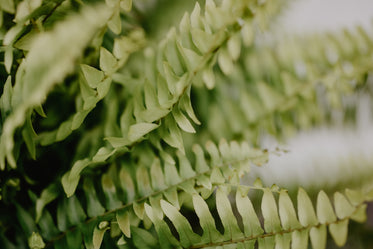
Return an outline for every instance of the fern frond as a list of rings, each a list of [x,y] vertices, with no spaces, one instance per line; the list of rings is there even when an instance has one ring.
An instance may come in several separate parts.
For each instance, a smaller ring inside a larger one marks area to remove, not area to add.
[[[142,48],[144,42],[143,31],[139,30],[134,30],[127,36],[122,36],[119,38],[115,39],[113,47],[113,54],[102,47],[100,47],[100,70],[86,64],[80,64],[79,85],[80,93],[77,97],[82,103],[77,104],[77,108],[76,113],[70,116],[66,121],[62,122],[56,130],[40,133],[37,138],[37,141],[42,145],[48,145],[63,140],[75,130],[79,128],[87,116],[96,106],[98,102],[106,96],[110,88],[112,81],[112,75],[124,65],[131,54]]]
[[[280,137],[287,137],[293,134],[298,130],[305,129],[321,123],[333,122],[333,112],[340,110],[347,110],[353,108],[356,103],[346,103],[345,99],[352,95],[367,84],[366,77],[373,69],[369,59],[373,52],[371,48],[372,40],[362,28],[357,28],[352,31],[346,31],[333,35],[327,35],[311,36],[307,38],[298,38],[271,46],[259,45],[253,50],[249,49],[243,50],[244,54],[237,64],[232,75],[225,76],[221,73],[215,72],[217,84],[215,89],[210,93],[200,89],[194,89],[198,92],[195,96],[210,95],[209,105],[204,104],[205,99],[201,100],[197,98],[198,110],[205,119],[201,121],[207,124],[208,133],[207,137],[213,137],[218,140],[222,137],[229,138],[241,136],[245,139],[256,142],[259,134],[264,131]],[[344,119],[353,121],[354,117],[344,117]],[[332,53],[337,60],[332,61],[330,57]],[[247,129],[248,125],[252,129]]]
[[[250,164],[260,165],[267,161],[268,152],[250,148],[247,143],[238,144],[237,142],[231,142],[221,141],[218,147],[210,141],[206,146],[208,157],[200,146],[196,145],[193,149],[195,156],[195,165],[193,169],[187,157],[181,153],[177,153],[178,163],[169,155],[163,152],[162,161],[155,156],[150,166],[141,166],[133,170],[133,165],[124,163],[119,167],[113,163],[108,172],[102,175],[100,185],[94,184],[89,175],[84,178],[83,191],[85,198],[86,207],[83,212],[82,205],[74,198],[64,199],[58,204],[61,214],[57,216],[57,223],[60,231],[66,234],[90,223],[98,224],[103,221],[116,222],[123,233],[130,238],[132,231],[131,224],[137,224],[142,220],[146,228],[151,225],[149,218],[145,212],[145,205],[150,204],[157,215],[163,219],[160,203],[161,200],[166,200],[179,209],[182,204],[181,191],[190,197],[194,194],[200,193],[204,198],[208,198],[217,186],[229,182],[235,185],[239,184],[239,180],[242,175],[250,170]],[[38,203],[47,204],[51,199],[50,194],[45,193],[39,198]],[[73,220],[68,217],[70,207],[75,209],[76,216]],[[102,193],[103,200],[98,198],[98,193]],[[44,204],[38,211],[39,217]],[[89,219],[85,221],[87,215]],[[63,220],[58,220],[60,216]],[[67,218],[64,214],[66,211]]]
[[[161,248],[169,248],[170,243],[183,248],[217,248],[229,246],[236,248],[254,248],[256,243],[260,248],[272,248],[275,244],[284,248],[307,248],[309,238],[313,248],[326,248],[327,228],[331,236],[338,246],[343,246],[346,242],[349,219],[361,222],[367,218],[365,212],[366,206],[365,202],[372,199],[372,193],[365,193],[361,190],[345,190],[345,194],[336,191],[333,196],[334,209],[328,196],[322,190],[318,193],[316,205],[314,207],[309,196],[301,187],[297,192],[297,211],[286,190],[281,190],[277,199],[270,189],[264,189],[261,201],[261,214],[263,218],[263,224],[261,224],[259,211],[255,211],[248,195],[249,188],[238,186],[236,191],[235,204],[238,214],[233,212],[233,205],[226,196],[231,192],[218,187],[216,194],[216,207],[219,217],[224,229],[224,234],[217,230],[216,223],[206,202],[197,194],[193,195],[193,201],[194,209],[199,219],[199,223],[203,231],[201,235],[194,232],[187,219],[180,213],[176,207],[166,201],[162,200],[161,205],[162,210],[176,229],[178,236],[171,233],[168,226],[164,221],[155,215],[152,207],[146,204],[145,211],[153,222],[158,233]],[[165,233],[173,238],[164,238]]]
[[[194,113],[190,101],[190,91],[192,83],[201,78],[205,71],[209,71],[216,61],[216,56],[224,56],[224,61],[235,59],[226,57],[228,48],[224,47],[227,42],[231,44],[230,39],[238,40],[235,35],[241,31],[245,25],[252,25],[253,20],[247,20],[249,13],[255,17],[257,13],[267,12],[269,7],[263,7],[277,4],[269,2],[257,8],[257,12],[252,12],[255,5],[249,5],[244,1],[236,1],[223,1],[219,7],[212,1],[206,1],[205,16],[201,15],[201,8],[198,3],[190,15],[186,13],[180,23],[178,33],[175,28],[171,28],[165,39],[159,43],[156,53],[150,48],[146,50],[145,59],[149,68],[146,72],[144,83],[135,89],[132,97],[129,101],[121,119],[122,137],[111,137],[105,138],[114,148],[102,147],[93,158],[86,158],[75,162],[71,170],[63,176],[62,181],[66,194],[70,197],[74,192],[79,181],[82,170],[91,165],[103,163],[114,155],[121,154],[140,141],[146,139],[146,135],[154,136],[159,140],[163,140],[171,146],[184,151],[183,143],[179,128],[190,133],[194,131],[186,115],[197,124],[200,124]],[[236,45],[226,45],[233,51],[241,45],[232,42]],[[244,24],[240,24],[242,20],[246,20]],[[100,154],[105,151],[104,155]]]
[[[73,62],[81,56],[81,51],[89,42],[97,31],[106,21],[109,17],[109,10],[101,5],[95,8],[87,7],[80,13],[60,23],[53,31],[42,33],[33,43],[27,57],[20,66],[17,73],[16,84],[14,87],[12,97],[12,113],[6,118],[1,136],[0,149],[0,169],[5,170],[5,158],[14,169],[16,166],[16,161],[13,155],[14,142],[13,138],[16,128],[22,125],[25,120],[30,109],[41,104],[52,87],[61,82],[61,79],[74,70]],[[73,43],[76,49],[68,49]],[[48,53],[43,53],[44,50],[48,50]],[[97,19],[91,17],[97,15]]]
[[[63,122],[57,130],[38,137],[32,126],[31,117],[34,110],[43,117],[46,117],[41,104],[46,100],[47,96],[55,86],[62,83],[65,77],[75,71],[75,61],[81,57],[83,49],[89,45],[92,39],[107,26],[116,33],[121,30],[121,22],[119,16],[120,5],[126,12],[130,8],[132,1],[122,4],[120,0],[111,2],[110,6],[101,5],[97,7],[83,7],[81,13],[62,21],[53,29],[41,35],[40,28],[45,29],[50,25],[47,21],[61,5],[63,1],[41,3],[42,1],[36,2],[31,5],[26,1],[19,2],[14,11],[16,24],[6,33],[3,42],[5,46],[5,52],[4,63],[9,74],[12,66],[17,67],[16,77],[11,81],[15,82],[11,105],[11,113],[4,124],[4,132],[2,139],[9,141],[0,145],[1,170],[5,168],[5,158],[14,169],[16,163],[13,154],[14,143],[13,138],[16,129],[26,123],[22,131],[22,135],[31,156],[35,159],[35,145],[40,142],[45,145],[62,140],[70,134],[73,130],[78,128],[89,112],[94,108],[96,103],[105,96],[110,86],[111,80],[107,78],[100,80],[101,84],[96,85],[90,92],[85,85],[81,86],[84,103],[73,117],[67,121]],[[124,64],[131,50],[122,48],[129,44],[120,39],[115,39],[114,53],[119,61],[115,66],[118,68]],[[13,54],[19,52],[28,53],[19,65],[13,61]],[[28,74],[36,68],[40,69],[37,73],[39,78]],[[75,46],[75,50],[71,50],[71,54],[62,52],[68,50],[68,46]],[[35,19],[39,19],[37,27],[29,24]],[[56,61],[54,70],[48,67]],[[101,64],[107,63],[107,59],[101,59]],[[48,68],[48,70],[43,72],[43,68]],[[92,15],[98,17],[92,19]],[[39,56],[45,54],[44,58]],[[79,30],[86,30],[80,33]],[[75,29],[70,28],[75,25]],[[100,67],[105,68],[105,64]],[[25,85],[27,89],[22,89]],[[47,53],[44,51],[52,51]]]

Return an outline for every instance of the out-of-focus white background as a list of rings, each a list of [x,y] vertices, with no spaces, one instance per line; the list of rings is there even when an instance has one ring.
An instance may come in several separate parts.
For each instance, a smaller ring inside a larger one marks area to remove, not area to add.
[[[309,131],[303,132],[282,144],[278,144],[274,139],[268,138],[263,141],[263,146],[273,150],[277,146],[289,150],[289,153],[279,156],[271,155],[268,165],[261,168],[254,167],[252,177],[260,176],[266,186],[275,183],[281,187],[300,186],[305,187],[332,186],[338,182],[343,182],[352,176],[358,178],[366,172],[366,167],[373,171],[373,124],[370,106],[372,101],[368,98],[361,98],[359,106],[357,125],[355,128],[347,127],[322,127]],[[306,34],[310,32],[321,32],[337,30],[345,27],[350,28],[360,25],[370,32],[373,38],[373,0],[299,0],[294,2],[281,18],[276,27],[278,34],[284,34],[283,29],[287,33]]]
[[[285,12],[280,24],[288,31],[299,33],[330,30],[334,30],[343,27],[351,28],[358,24],[362,25],[363,27],[372,29],[373,19],[373,0],[295,0],[290,6],[290,8]]]

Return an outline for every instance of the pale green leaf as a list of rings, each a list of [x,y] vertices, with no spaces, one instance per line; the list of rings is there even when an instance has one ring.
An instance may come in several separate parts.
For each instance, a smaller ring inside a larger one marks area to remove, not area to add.
[[[346,243],[348,231],[348,219],[344,220],[343,220],[336,223],[330,224],[329,229],[329,231],[336,244],[340,247],[341,247]]]
[[[283,190],[280,192],[279,199],[279,214],[281,221],[282,227],[286,230],[292,229],[296,229],[300,228],[300,224],[297,218],[295,209],[294,208],[292,201],[289,196],[287,192],[288,191]]]
[[[160,200],[164,199],[163,195],[161,194],[159,194],[155,196],[150,196],[149,199],[150,204],[152,208],[153,215],[155,215],[160,219],[162,220],[164,218],[164,214],[161,207],[160,202]],[[149,217],[149,215],[146,210],[146,208],[145,206],[145,210],[147,215],[151,221],[153,220]],[[146,204],[144,205],[146,206]]]
[[[133,142],[137,141],[138,140],[142,137],[158,127],[158,125],[153,123],[136,123],[138,124],[131,125],[129,129],[128,135],[128,139]]]
[[[212,141],[207,141],[206,144],[206,149],[210,155],[211,161],[212,166],[216,167],[220,167],[221,166],[223,162],[218,149],[215,143],[211,142]]]
[[[105,227],[101,229],[97,227],[96,226],[93,232],[93,248],[96,249],[100,249],[105,232],[109,229],[109,227]]]
[[[199,219],[199,222],[203,230],[203,234],[201,239],[201,243],[202,242],[206,243],[217,242],[221,235],[217,230],[215,224],[214,218],[212,216],[211,212],[210,212],[207,204],[203,199],[202,197],[194,193],[193,198],[193,205],[196,213]]]
[[[189,247],[199,242],[201,237],[194,233],[190,224],[186,218],[182,215],[179,212],[174,206],[163,200],[160,201],[162,209],[167,217],[169,218],[174,225],[180,237],[180,242],[183,247]]]
[[[193,179],[189,179],[191,180],[184,181],[179,184],[178,187],[184,191],[186,193],[191,195],[197,193],[196,189],[195,188],[195,180]],[[188,204],[190,204],[189,202]]]
[[[200,16],[201,8],[198,2],[196,2],[196,3],[192,12],[191,11],[190,19],[191,27],[196,28],[200,28]]]
[[[100,66],[101,70],[105,72],[106,74],[110,75],[114,73],[118,64],[117,60],[113,55],[113,54],[109,52],[106,48],[102,47],[100,49]]]
[[[120,60],[120,64],[122,64],[126,62],[130,55],[132,51],[136,51],[137,50],[139,46],[132,41],[129,37],[125,36],[121,36],[121,37],[115,39],[114,41],[113,50],[113,54],[116,58]],[[114,78],[114,75],[121,77],[126,76],[119,74],[114,74],[113,76]]]
[[[120,229],[126,237],[130,238],[131,236],[130,224],[130,220],[129,216],[128,211],[124,210],[120,210],[116,212],[116,219],[120,228]]]
[[[229,161],[235,158],[232,157],[231,149],[228,143],[225,139],[221,139],[219,142],[219,149],[220,153],[222,156],[224,160],[229,160]]]
[[[113,80],[109,77],[108,77],[102,81],[97,87],[98,98],[100,99],[104,98],[107,94],[110,88],[112,81]]]
[[[4,37],[3,42],[3,43],[5,46],[10,45],[15,42],[15,41],[19,36],[22,31],[23,31],[24,27],[23,25],[16,25],[12,27],[7,31],[7,32]],[[1,4],[4,1],[0,1]]]
[[[298,191],[297,199],[298,213],[299,220],[302,226],[306,227],[309,226],[316,226],[318,223],[314,209],[311,201],[308,195],[305,191],[304,189],[300,188]]]
[[[177,43],[177,45],[178,49],[186,63],[187,66],[190,72],[191,71],[195,70],[201,63],[203,57],[197,54],[197,53],[190,49],[183,47],[181,44]]]
[[[207,164],[204,154],[204,152],[201,147],[197,144],[193,145],[192,149],[196,157],[196,164],[195,169],[197,173],[204,173],[208,171],[209,170],[209,166]]]
[[[133,205],[133,209],[137,217],[141,219],[141,221],[144,217],[144,202],[138,203],[139,202],[134,202]]]
[[[223,225],[224,229],[224,237],[230,240],[234,240],[242,238],[244,236],[238,226],[236,217],[233,213],[230,202],[225,192],[220,188],[218,188],[216,192],[216,204],[218,213]]]
[[[241,39],[239,34],[237,33],[230,38],[227,43],[227,48],[230,55],[232,59],[232,60],[236,61],[239,57],[241,52]]]
[[[101,147],[101,149],[100,147],[94,156],[93,155],[92,161],[95,162],[101,162],[105,161],[112,155],[117,151],[115,149],[113,150],[106,147]]]
[[[215,86],[215,76],[212,67],[207,67],[202,73],[202,78],[205,84],[208,89],[213,89]]]
[[[228,75],[232,73],[234,68],[234,64],[233,63],[232,58],[228,51],[224,48],[225,49],[221,49],[218,55],[218,61],[220,68],[225,75]]]
[[[120,148],[128,145],[132,142],[127,138],[123,137],[107,137],[103,139],[107,141],[111,144],[111,146],[115,148]]]
[[[260,178],[256,178],[256,179],[253,184],[253,186],[259,188],[263,188],[263,184]]]
[[[74,130],[75,130],[80,127],[84,120],[91,110],[92,109],[90,109],[86,110],[78,111],[78,112],[74,114],[71,125],[71,129]]]
[[[163,109],[162,107],[154,107],[154,106],[152,107],[144,110],[140,112],[139,117],[145,121],[149,123],[157,121],[163,118],[168,114],[171,112],[167,109]]]
[[[336,221],[336,217],[331,203],[328,197],[324,191],[320,191],[318,195],[316,208],[318,220],[321,222],[319,223],[325,224],[332,223]]]
[[[209,190],[213,190],[212,186],[212,182],[211,181],[209,176],[208,178],[208,176],[204,174],[200,174],[200,175],[196,177],[197,184],[204,187],[205,189]]]
[[[215,37],[211,35],[200,29],[194,28],[192,28],[191,31],[192,39],[196,47],[203,53],[208,53],[209,51],[215,43],[216,42]]]
[[[81,67],[82,72],[86,80],[88,85],[92,88],[96,88],[104,78],[104,73],[101,71],[95,68],[85,64],[82,64]]]
[[[297,231],[292,232],[292,237],[291,248],[303,249],[307,249],[308,247],[308,229],[304,230],[299,230],[301,231],[295,230]]]
[[[324,225],[322,225],[318,227],[312,227],[310,230],[310,238],[312,246],[312,248],[317,249],[324,249],[326,248],[327,234],[326,226]]]
[[[68,120],[64,122],[63,122],[59,127],[57,131],[56,137],[56,141],[60,141],[64,140],[67,136],[71,134],[72,130],[71,128],[72,126],[72,120]]]
[[[179,109],[180,108],[174,108],[172,112],[173,116],[174,117],[176,122],[181,129],[189,133],[194,133],[196,132],[194,128],[188,119],[184,116]]]
[[[362,204],[362,205],[357,207],[356,211],[352,214],[350,218],[353,220],[361,223],[366,221],[367,217],[367,213],[366,208],[367,210],[367,204]]]
[[[76,161],[72,167],[72,170],[64,174],[61,181],[65,192],[67,196],[68,197],[72,196],[74,193],[79,182],[80,178],[80,174],[83,169],[87,167],[90,163],[88,159],[83,159],[85,160],[80,160]]]
[[[9,74],[11,73],[11,69],[13,62],[13,49],[11,47],[7,47],[4,54],[4,63],[7,73]]]
[[[183,153],[185,154],[185,152],[183,140],[180,130],[177,126],[177,125],[175,121],[171,116],[167,116],[165,120],[165,125],[162,130],[162,139],[171,146],[178,149]],[[168,132],[167,130],[168,127]]]
[[[125,240],[123,235],[122,235],[117,242],[117,245],[120,246],[127,244],[126,240]]]
[[[45,244],[42,238],[39,233],[37,233],[33,232],[31,236],[28,240],[28,244],[31,249],[40,249],[45,248]]]
[[[185,94],[182,98],[181,97],[180,104],[182,108],[188,115],[193,121],[195,124],[199,125],[201,124],[197,117],[196,116],[194,112],[193,108],[191,104],[191,100],[189,95]]]
[[[276,202],[272,193],[269,189],[264,189],[264,193],[262,199],[261,207],[264,219],[264,225],[265,231],[269,233],[273,232],[277,232],[281,230],[280,219],[279,219],[277,207]]]
[[[172,205],[178,209],[180,209],[179,198],[178,192],[176,187],[172,187],[168,189],[164,192],[164,195],[166,198]]]
[[[355,210],[353,206],[350,203],[345,196],[338,192],[337,191],[334,195],[334,201],[336,214],[339,219],[343,219],[352,215],[352,214]]]
[[[219,168],[215,167],[214,167],[211,173],[210,179],[212,184],[220,184],[225,182],[225,178],[223,176]]]

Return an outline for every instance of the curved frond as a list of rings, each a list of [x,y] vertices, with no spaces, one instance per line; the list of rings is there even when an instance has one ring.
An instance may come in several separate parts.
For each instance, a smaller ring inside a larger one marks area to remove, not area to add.
[[[207,204],[203,198],[197,194],[193,195],[193,205],[203,231],[202,235],[195,233],[186,219],[173,205],[165,201],[162,202],[162,210],[175,227],[179,236],[174,235],[174,240],[178,240],[178,246],[185,248],[218,248],[222,247],[243,248],[254,248],[255,244],[260,248],[272,247],[276,244],[282,248],[307,248],[310,240],[312,248],[326,248],[327,229],[337,246],[342,246],[346,243],[348,224],[351,219],[360,222],[366,219],[365,212],[366,206],[365,202],[371,200],[371,197],[366,196],[362,190],[354,190],[346,189],[345,194],[335,192],[331,201],[324,191],[319,192],[315,207],[306,191],[300,188],[297,195],[296,208],[286,190],[281,190],[278,195],[273,193],[270,189],[264,189],[261,201],[261,210],[255,210],[248,194],[248,188],[241,186],[237,186],[235,204],[231,204],[227,196],[231,192],[219,187],[216,193],[216,208],[223,227],[224,233],[217,230],[215,221]],[[156,227],[165,221],[153,216],[153,210],[149,205],[146,209]],[[352,193],[361,197],[359,201],[354,200]],[[238,213],[233,212],[233,205],[237,208]],[[167,241],[162,241],[162,245],[165,249]],[[263,225],[259,217],[263,218]]]
[[[225,46],[227,42],[231,44],[230,40],[234,39],[231,50],[238,49],[237,38],[234,34],[239,34],[245,25],[252,25],[255,20],[247,19],[250,12],[255,16],[259,13],[270,13],[271,6],[278,6],[270,1],[252,12],[255,5],[249,7],[245,1],[224,1],[217,7],[213,1],[207,1],[204,16],[200,6],[197,2],[191,14],[186,13],[180,23],[178,30],[171,28],[165,39],[160,42],[155,52],[150,48],[145,49],[145,57],[147,68],[144,83],[135,88],[133,95],[121,117],[122,137],[107,137],[106,140],[111,144],[112,148],[103,147],[93,158],[87,158],[76,161],[71,170],[64,175],[62,181],[67,196],[73,195],[79,181],[81,172],[90,165],[103,163],[113,155],[120,154],[140,141],[146,139],[146,135],[150,134],[183,152],[184,148],[180,129],[189,132],[195,132],[187,116],[197,124],[200,124],[194,113],[190,101],[190,91],[192,83],[200,81],[205,70],[209,71],[216,61],[216,57],[221,57],[222,53],[226,55],[224,60],[234,60],[228,56]],[[108,151],[103,158],[99,153],[103,150]],[[219,20],[216,24],[213,20]]]
[[[133,170],[133,165],[123,162],[120,166],[112,163],[108,172],[102,175],[100,184],[95,184],[89,175],[83,178],[83,190],[86,205],[83,212],[80,203],[74,203],[78,199],[72,197],[59,201],[59,211],[66,212],[67,216],[72,212],[76,212],[65,207],[70,205],[80,211],[72,222],[62,212],[59,216],[67,220],[56,220],[60,231],[65,235],[70,232],[91,223],[97,224],[103,221],[116,222],[123,234],[127,237],[131,237],[132,231],[131,224],[138,224],[141,220],[145,226],[151,225],[150,221],[156,219],[151,217],[146,212],[146,205],[150,206],[152,215],[160,219],[164,217],[163,211],[165,200],[178,210],[187,199],[198,193],[207,198],[212,194],[216,186],[227,184],[239,185],[239,180],[242,175],[250,171],[251,164],[261,165],[268,160],[268,152],[250,148],[247,143],[240,144],[234,141],[229,144],[223,139],[218,146],[211,142],[206,143],[206,152],[198,145],[194,146],[195,161],[194,168],[188,158],[180,152],[177,153],[177,160],[164,152],[160,159],[151,155],[152,161],[151,165],[138,167]],[[45,193],[45,197],[41,196],[40,202],[44,204],[39,211],[51,200],[50,194]],[[100,192],[103,198],[98,198]],[[186,193],[183,199],[181,193]],[[55,239],[60,239],[58,235]],[[87,216],[88,220],[84,221]]]
[[[233,75],[225,76],[217,71],[215,72],[216,88],[210,93],[204,90],[196,89],[196,96],[203,96],[210,95],[209,105],[205,105],[205,99],[196,99],[198,110],[205,119],[201,122],[206,123],[208,137],[213,137],[218,140],[222,137],[229,138],[240,135],[245,139],[255,142],[262,131],[281,137],[288,137],[300,130],[307,129],[315,125],[341,121],[334,118],[334,113],[343,111],[344,115],[341,119],[349,121],[354,120],[353,111],[357,104],[356,92],[368,85],[366,77],[373,69],[369,59],[372,53],[372,39],[363,28],[358,27],[350,31],[346,30],[334,35],[322,35],[288,39],[279,42],[274,45],[258,45],[253,49],[244,49],[241,58],[236,64]]]

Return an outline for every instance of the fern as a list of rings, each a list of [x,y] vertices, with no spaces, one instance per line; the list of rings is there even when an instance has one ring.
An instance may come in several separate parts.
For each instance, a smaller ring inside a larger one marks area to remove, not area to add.
[[[271,134],[283,140],[301,131],[318,125],[335,123],[333,116],[336,111],[344,112],[344,122],[355,122],[355,103],[344,103],[347,97],[370,91],[368,77],[371,73],[372,39],[369,32],[359,27],[352,31],[293,38],[272,43],[260,43],[260,33],[270,31],[270,24],[287,5],[285,1],[215,0],[175,2],[166,0],[154,1],[108,0],[102,3],[86,1],[4,1],[0,3],[3,64],[1,71],[3,85],[0,100],[1,119],[0,164],[0,248],[9,248],[291,248],[326,248],[330,236],[338,247],[346,243],[350,221],[365,222],[367,204],[373,200],[372,174],[368,171],[363,180],[356,182],[354,177],[340,179],[339,189],[330,190],[327,186],[313,190],[295,186],[296,192],[275,185],[264,187],[260,179],[244,183],[241,177],[250,175],[252,165],[261,166],[267,162],[269,154],[283,154],[281,150],[258,149],[263,134]],[[164,24],[162,15],[167,7],[176,7],[166,15],[172,20]]]

